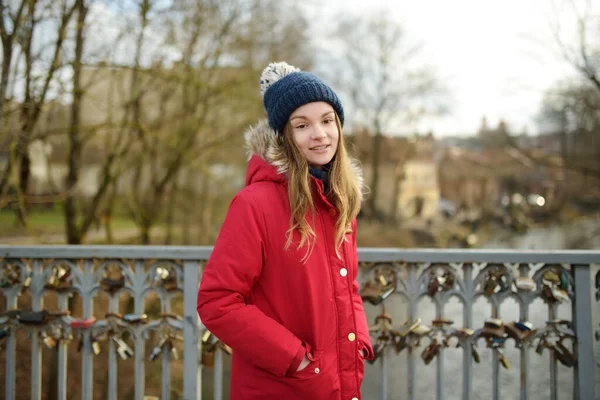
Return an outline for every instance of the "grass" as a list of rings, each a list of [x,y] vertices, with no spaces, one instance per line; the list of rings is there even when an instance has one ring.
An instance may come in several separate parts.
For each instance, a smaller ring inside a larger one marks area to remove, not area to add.
[[[24,227],[16,225],[16,216],[14,212],[10,210],[0,210],[0,237],[19,236],[32,236],[44,234],[60,234],[65,232],[65,218],[62,210],[50,209],[52,210],[32,210],[28,216],[28,226]],[[112,226],[114,230],[125,229],[136,229],[134,222],[124,217],[115,216],[112,221]],[[90,231],[95,230],[95,225],[92,225]]]

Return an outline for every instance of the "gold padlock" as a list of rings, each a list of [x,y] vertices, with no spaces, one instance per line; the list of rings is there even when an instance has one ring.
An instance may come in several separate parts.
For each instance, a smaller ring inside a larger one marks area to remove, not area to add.
[[[100,346],[98,342],[99,341],[93,340],[91,344],[92,349],[95,355],[99,355],[101,350]]]
[[[203,351],[201,355],[201,362],[203,366],[208,367],[214,367],[214,352],[212,351]]]
[[[51,349],[55,347],[57,343],[56,342],[53,338],[47,335],[46,332],[42,331],[41,333],[42,339],[47,348]]]
[[[474,346],[472,346],[471,353],[473,358],[476,363],[480,363],[480,357]]]
[[[511,366],[509,361],[497,347],[496,350],[498,354],[499,360],[502,365],[505,369],[510,369]]]
[[[427,366],[439,353],[439,350],[440,346],[436,339],[432,339],[434,340],[422,351],[421,357]]]
[[[518,290],[527,291],[533,291],[536,289],[536,285],[535,281],[531,278],[527,277],[518,277],[515,282],[515,284]]]
[[[554,270],[545,270],[543,274],[543,279],[549,282],[554,283],[560,283],[560,276],[558,272]]]

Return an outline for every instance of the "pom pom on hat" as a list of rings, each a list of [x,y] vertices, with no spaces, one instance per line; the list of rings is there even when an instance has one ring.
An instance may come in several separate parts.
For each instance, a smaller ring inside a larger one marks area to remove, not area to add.
[[[260,87],[261,95],[264,99],[264,95],[268,88],[269,88],[276,82],[283,77],[291,73],[296,72],[300,72],[300,69],[289,64],[285,62],[277,62],[275,63],[270,63],[263,71],[261,75],[260,82]]]
[[[344,121],[344,113],[342,105],[335,92],[314,74],[303,71],[285,62],[269,63],[262,73],[260,81],[260,88],[264,106],[268,116],[270,126],[279,134],[281,134],[291,114],[298,108],[308,103],[321,101],[326,102],[332,106],[339,118],[342,125]]]

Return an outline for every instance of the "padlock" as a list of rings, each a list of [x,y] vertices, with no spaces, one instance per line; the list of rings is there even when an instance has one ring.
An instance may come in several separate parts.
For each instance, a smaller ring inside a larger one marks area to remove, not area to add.
[[[435,296],[435,294],[439,291],[441,286],[438,280],[438,279],[433,278],[435,279],[430,279],[427,289],[427,294],[431,297]]]
[[[410,321],[405,322],[402,326],[399,332],[399,336],[405,336],[413,332],[416,328],[420,326],[421,320],[422,322],[421,318],[417,318],[417,320],[416,321],[411,323]]]
[[[553,347],[553,349],[558,360],[564,365],[568,367],[572,367],[575,363],[576,359],[575,355],[567,348],[563,344],[561,340],[565,338],[561,338]]]
[[[547,270],[542,274],[543,279],[549,282],[556,283],[560,283],[560,277],[559,273],[555,270]]]
[[[550,346],[547,340],[547,335],[543,335],[543,336],[539,338],[538,343],[535,350],[538,354],[542,355],[545,348],[552,347]]]
[[[490,274],[489,274],[484,284],[484,293],[488,296],[494,295],[497,285],[496,277],[494,275]]]
[[[222,342],[221,341],[219,346],[221,350],[225,353],[229,355],[232,355],[232,348],[224,343]]]
[[[388,284],[385,278],[382,273],[377,273],[377,279],[379,283],[382,287],[386,287]]]
[[[112,336],[112,340],[117,344],[117,352],[122,359],[125,360],[133,356],[133,351],[122,339],[115,337],[117,336]]]
[[[566,291],[556,287],[551,289],[552,298],[562,303],[563,302],[569,302],[569,296],[567,292]]]
[[[395,291],[395,287],[389,287],[385,289],[378,288],[368,285],[361,289],[359,294],[363,300],[368,302],[374,305],[378,305],[380,304]]]
[[[204,367],[208,367],[210,368],[214,367],[214,351],[203,351],[201,355],[201,362]]]
[[[534,280],[532,278],[528,277],[518,277],[515,282],[515,286],[516,286],[518,290],[525,291],[534,291],[536,288],[536,284]]]
[[[10,320],[16,319],[18,320],[21,313],[21,310],[17,309],[11,309],[7,311],[6,312],[4,315],[5,316]]]
[[[202,343],[204,344],[208,344],[210,340],[213,336],[211,332],[207,330],[203,333],[202,339]]]
[[[538,330],[533,330],[531,323],[527,322],[520,322],[514,321],[504,325],[505,331],[509,337],[513,338],[517,341],[522,341],[530,337],[535,334]]]
[[[569,286],[568,279],[566,272],[562,271],[560,275],[560,281],[559,288],[564,291],[567,291]]]
[[[102,288],[106,291],[110,293],[113,293],[119,290],[125,286],[125,278],[123,277],[117,278],[119,279],[114,279],[106,277],[101,280],[100,284]]]
[[[166,337],[163,337],[159,342],[157,346],[156,345],[150,354],[149,359],[150,361],[154,361],[163,351],[164,346],[166,342]]]
[[[370,364],[374,364],[377,359],[381,357],[384,353],[386,345],[386,343],[378,339],[373,346],[373,350],[374,358],[371,360],[367,360]]]
[[[505,369],[510,369],[511,365],[509,361],[500,350],[499,348],[495,348],[496,353],[497,352],[499,361]]]
[[[42,340],[46,346],[47,348],[51,349],[55,347],[57,343],[55,339],[48,335],[47,334],[46,332],[42,330],[40,333]]]
[[[93,339],[92,339],[91,343],[92,351],[93,351],[95,355],[99,355],[101,351],[100,345],[97,340]]]
[[[6,327],[8,328],[0,328],[0,343],[4,341],[5,339],[9,337],[11,332],[10,327]]]
[[[53,290],[62,291],[71,288],[70,277],[70,268],[62,266],[56,266],[56,265],[52,267],[52,274],[49,278],[45,287]]]
[[[393,335],[392,341],[396,354],[398,354],[404,349],[408,347],[407,343],[406,336],[395,335],[394,337]]]
[[[39,311],[31,311],[23,312],[19,313],[18,319],[20,323],[25,324],[41,324],[45,323],[48,317],[49,313],[47,310],[43,310]]]
[[[171,360],[179,360],[179,356],[177,348],[174,345],[171,339],[169,338],[166,343],[167,348],[169,349],[170,357]]]
[[[99,355],[101,351],[100,345],[97,339],[98,338],[92,337],[91,339],[91,343],[92,351],[93,351],[95,355]],[[83,348],[84,342],[82,337],[79,341],[78,343],[77,350],[79,352],[81,352]]]
[[[70,324],[71,328],[78,329],[87,329],[89,328],[95,323],[96,319],[95,317],[89,317],[91,318],[83,319],[71,319]]]
[[[427,366],[437,355],[438,355],[440,350],[440,346],[437,340],[438,339],[433,339],[431,343],[425,348],[421,354],[421,357]]]
[[[480,363],[480,357],[474,345],[473,345],[471,349],[471,354],[473,359],[476,363]]]
[[[177,282],[176,277],[171,268],[162,266],[156,268],[155,277],[154,282],[158,285],[163,287],[166,291],[172,291],[177,289]]]
[[[467,338],[473,335],[475,331],[473,329],[469,328],[459,328],[455,330],[455,333],[458,337],[463,338]]]
[[[418,326],[414,328],[411,332],[413,334],[420,337],[425,335],[431,332],[431,327],[430,327],[426,325],[418,325]]]
[[[126,322],[135,324],[139,323],[146,323],[148,318],[147,314],[125,314],[122,319]]]
[[[445,326],[449,326],[453,324],[454,322],[454,321],[447,319],[441,318],[436,319],[432,320],[432,325],[435,327],[440,328]]]
[[[504,325],[502,320],[498,318],[488,318],[485,322],[483,329],[481,331],[481,336],[485,338],[503,338],[505,333]]]

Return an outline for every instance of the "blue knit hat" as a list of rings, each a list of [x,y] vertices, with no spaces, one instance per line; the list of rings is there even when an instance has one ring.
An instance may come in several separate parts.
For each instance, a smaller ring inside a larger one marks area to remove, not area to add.
[[[299,107],[311,102],[325,101],[333,107],[339,118],[342,125],[344,121],[344,114],[342,105],[335,92],[315,75],[308,72],[304,72],[299,69],[284,62],[269,64],[263,71],[260,82],[261,92],[265,109],[267,113],[270,125],[278,134],[282,134],[285,126],[291,114]]]

